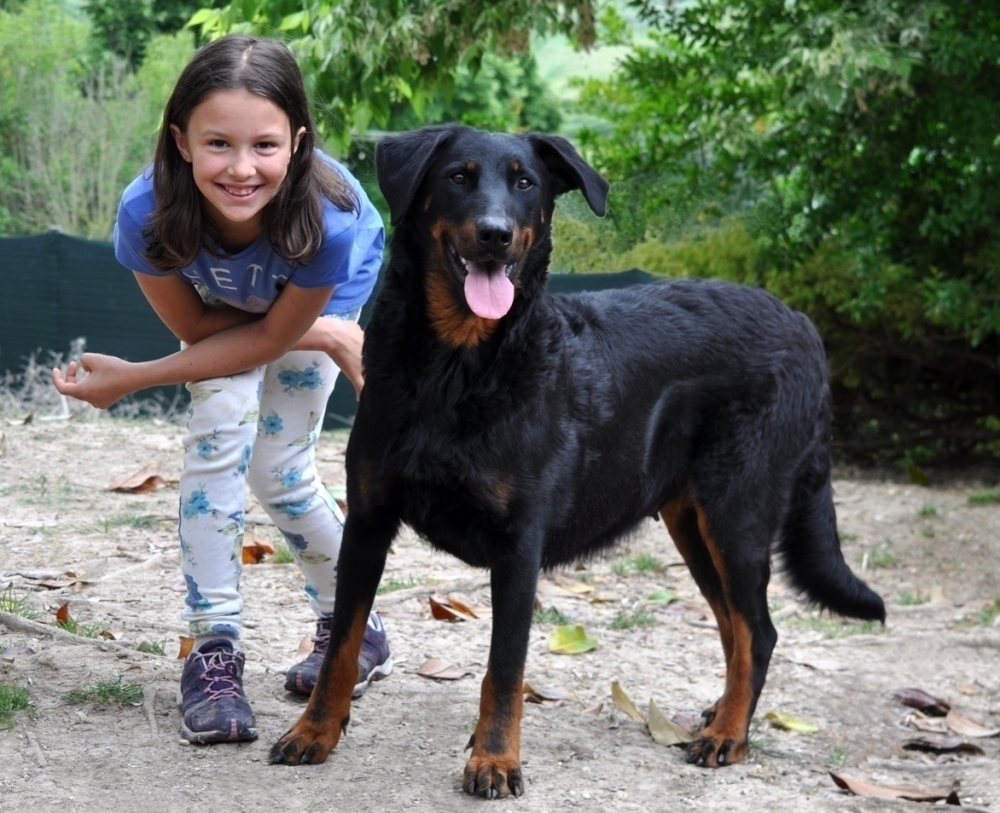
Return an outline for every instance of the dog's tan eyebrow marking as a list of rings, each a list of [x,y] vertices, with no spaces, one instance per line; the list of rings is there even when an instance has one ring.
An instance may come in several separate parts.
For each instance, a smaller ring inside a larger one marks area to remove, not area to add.
[[[464,167],[465,171],[470,173],[474,171],[478,168],[478,163],[474,160],[470,159],[465,163]]]
[[[521,172],[523,169],[523,164],[518,160],[516,159],[511,162],[510,167],[515,172]]]
[[[424,212],[429,211],[434,199],[432,195],[428,195],[425,200],[423,207]]]

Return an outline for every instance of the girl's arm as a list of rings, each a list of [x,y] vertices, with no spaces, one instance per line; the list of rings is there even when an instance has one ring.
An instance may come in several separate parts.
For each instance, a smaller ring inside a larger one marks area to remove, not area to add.
[[[263,317],[217,330],[176,353],[153,361],[132,363],[115,357],[88,353],[81,356],[81,366],[89,375],[81,377],[78,365],[71,361],[65,379],[58,369],[53,370],[53,382],[60,393],[86,401],[100,408],[106,408],[128,394],[144,388],[184,383],[240,373],[275,360],[293,348],[314,324],[330,297],[333,287],[301,288],[289,282]],[[172,299],[182,291],[168,282],[169,278],[148,278],[156,283],[168,283],[164,285],[143,285],[143,290],[154,309],[168,327],[181,338],[198,335],[206,326],[199,318],[186,316]],[[184,280],[179,280],[196,298],[197,294]]]
[[[159,317],[178,339],[192,345],[224,329],[253,322],[262,318],[263,314],[249,313],[227,305],[206,305],[191,284],[176,275],[158,277],[135,272],[138,284]],[[361,362],[362,329],[355,323],[345,320],[320,317],[316,320],[292,349],[321,351],[327,353],[352,383],[358,396],[363,385]]]

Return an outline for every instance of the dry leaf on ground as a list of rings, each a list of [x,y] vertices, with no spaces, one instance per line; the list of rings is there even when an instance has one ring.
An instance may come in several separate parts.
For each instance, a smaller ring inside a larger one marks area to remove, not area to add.
[[[960,712],[952,708],[945,717],[945,722],[952,731],[963,736],[978,738],[988,738],[1000,736],[1000,728],[990,728]]]
[[[928,802],[946,801],[949,805],[961,805],[956,789],[942,789],[908,788],[877,785],[853,778],[830,772],[830,776],[838,786],[859,796],[902,799],[911,801]]]
[[[471,675],[471,672],[441,659],[435,658],[430,658],[421,665],[417,671],[419,676],[431,679],[444,680],[457,680],[467,675]]]
[[[933,696],[920,689],[914,688],[904,688],[892,691],[892,696],[903,704],[917,709],[930,716],[941,717],[946,715],[951,708],[951,704],[947,701]]]
[[[611,684],[611,694],[614,705],[632,719],[638,722],[645,723],[646,718],[638,709],[617,680]]]
[[[107,487],[110,491],[126,493],[148,493],[166,487],[167,483],[159,474],[160,462],[148,463],[137,471],[113,478]]]
[[[903,750],[918,751],[938,754],[951,753],[961,753],[977,755],[985,755],[983,749],[976,745],[966,742],[958,737],[936,736],[931,735],[914,738],[904,741],[901,745]]]

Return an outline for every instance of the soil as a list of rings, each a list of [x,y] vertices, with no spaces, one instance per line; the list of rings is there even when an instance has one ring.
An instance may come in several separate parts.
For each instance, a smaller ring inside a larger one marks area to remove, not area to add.
[[[0,732],[0,810],[7,811],[433,811],[481,810],[485,802],[462,793],[463,750],[474,725],[490,630],[489,618],[448,622],[432,618],[429,600],[434,593],[488,608],[488,578],[405,532],[395,541],[377,601],[394,649],[395,671],[354,704],[349,732],[324,766],[268,766],[268,747],[299,717],[304,702],[283,692],[283,672],[296,660],[312,626],[298,569],[269,557],[244,569],[248,657],[246,688],[259,720],[260,739],[248,744],[196,747],[180,743],[175,695],[180,670],[181,594],[175,524],[182,429],[168,422],[108,420],[35,421],[0,424],[0,610],[0,685],[28,688],[31,705]],[[971,506],[967,498],[989,484],[970,481],[921,488],[891,478],[841,474],[834,483],[845,558],[887,601],[886,628],[836,620],[801,603],[775,575],[769,592],[779,639],[752,727],[752,747],[744,763],[713,771],[689,766],[680,748],[661,745],[611,701],[616,680],[641,710],[653,699],[665,716],[706,707],[722,692],[725,662],[710,613],[661,524],[651,521],[608,557],[546,576],[539,590],[540,612],[532,631],[526,679],[540,694],[563,699],[526,706],[521,750],[528,789],[521,799],[491,803],[531,813],[578,811],[873,811],[921,804],[851,795],[834,784],[828,772],[881,785],[957,790],[964,806],[1000,810],[1000,739],[962,737],[982,748],[983,755],[930,754],[902,749],[903,742],[927,734],[913,727],[919,716],[892,695],[899,688],[921,688],[993,729],[1000,728],[1000,541],[1000,505]],[[142,698],[131,704],[70,703],[67,693],[118,681],[141,686]],[[585,654],[563,655],[549,651],[549,636],[559,621],[582,625],[600,643]],[[319,452],[322,472],[334,494],[343,489],[345,433],[324,433]],[[156,462],[166,487],[144,494],[112,493],[108,482]],[[280,543],[280,535],[251,500],[247,538]],[[463,677],[444,682],[417,674],[429,657],[452,663]],[[818,726],[814,733],[779,730],[765,716],[776,711]],[[77,635],[55,627],[57,609],[66,604]],[[678,601],[651,601],[650,596],[669,590]],[[157,645],[164,654],[138,652],[141,643]],[[940,717],[921,724],[942,727]]]

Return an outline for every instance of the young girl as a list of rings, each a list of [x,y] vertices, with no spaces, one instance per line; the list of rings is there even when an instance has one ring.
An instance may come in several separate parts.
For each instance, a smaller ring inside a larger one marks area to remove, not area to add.
[[[185,383],[191,395],[180,495],[179,535],[187,593],[183,615],[196,641],[181,674],[182,737],[197,743],[256,739],[256,720],[242,688],[242,600],[239,588],[246,484],[284,535],[306,578],[305,591],[318,620],[313,653],[286,673],[285,689],[308,696],[328,645],[343,519],[315,469],[315,443],[339,367],[359,391],[362,386],[358,316],[377,279],[384,239],[382,221],[355,178],[317,148],[301,74],[291,52],[279,41],[232,34],[203,47],[184,69],[167,104],[154,161],[123,193],[114,234],[116,258],[132,271],[155,312],[183,344],[178,354],[139,364],[90,352],[52,377],[59,392],[105,408],[127,394],[146,387]],[[391,671],[392,663],[381,620],[373,612],[366,631],[355,695]]]

